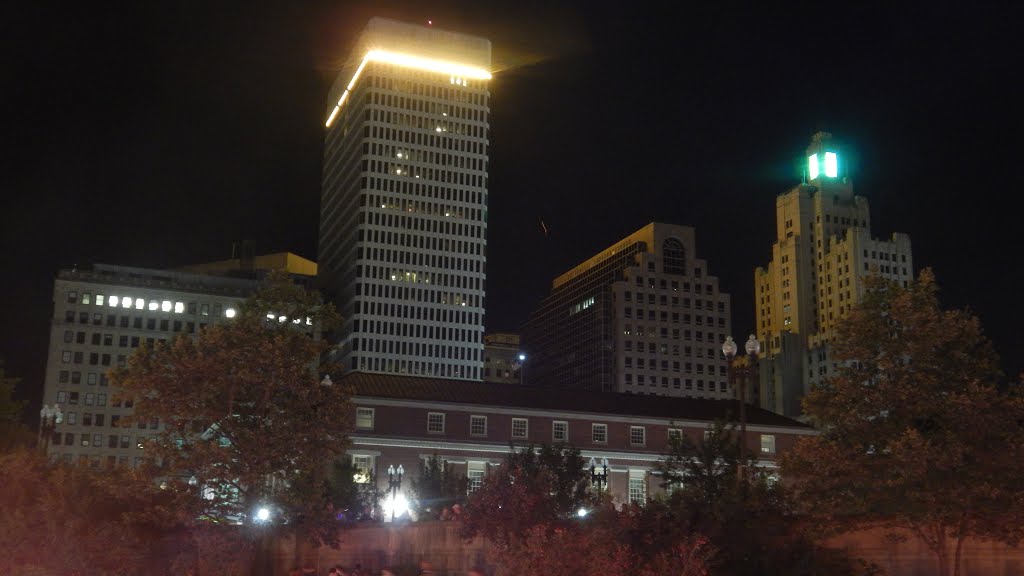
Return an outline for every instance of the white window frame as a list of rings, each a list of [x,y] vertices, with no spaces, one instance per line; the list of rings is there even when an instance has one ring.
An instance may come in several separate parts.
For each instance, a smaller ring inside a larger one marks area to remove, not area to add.
[[[608,442],[608,428],[607,424],[599,423],[592,423],[592,437],[591,439],[592,443],[606,445]],[[597,440],[597,434],[598,430],[600,430],[604,440]]]
[[[375,418],[375,408],[356,406],[356,412],[355,427],[358,429],[366,429],[371,430],[374,428]],[[367,417],[368,419],[368,425],[367,422]]]
[[[511,438],[518,439],[524,439],[528,438],[529,431],[528,418],[517,418],[513,417],[511,423],[511,431],[510,429]],[[517,424],[522,424],[522,434],[517,434]]]
[[[446,426],[445,425],[446,417],[445,413],[433,412],[428,412],[427,417],[427,432],[431,434],[444,434]],[[439,430],[437,425],[439,422]]]
[[[487,437],[487,416],[481,415],[470,415],[470,424],[469,428],[471,436],[478,437]],[[482,431],[478,432],[474,430],[476,424],[482,424]]]
[[[646,446],[646,428],[642,426],[630,426],[630,442],[631,446]],[[636,440],[639,439],[639,442]]]
[[[373,469],[374,463],[374,456],[366,454],[352,454],[351,459],[353,470],[353,481],[356,483],[368,483],[370,473]]]
[[[487,462],[473,461],[469,461],[467,464],[467,493],[472,493],[481,487],[487,470]]]
[[[561,442],[563,443],[568,442],[569,436],[569,426],[567,421],[552,421],[552,442]],[[559,428],[561,425],[562,431],[561,437],[559,434]]]
[[[667,428],[667,440],[671,441],[674,438],[682,439],[683,435],[682,429],[678,428]]]
[[[767,454],[776,454],[776,440],[775,435],[761,434],[760,437],[761,448],[761,452]]]
[[[646,472],[630,470],[629,474],[628,491],[627,493],[629,501],[642,505],[646,504],[647,498],[647,485]]]

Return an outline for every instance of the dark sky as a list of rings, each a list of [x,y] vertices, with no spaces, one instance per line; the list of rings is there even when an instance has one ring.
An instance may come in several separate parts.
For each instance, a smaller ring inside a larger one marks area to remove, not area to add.
[[[91,3],[8,2],[0,6],[2,134],[3,320],[0,345],[9,373],[25,378],[25,396],[37,399],[44,370],[55,271],[95,262],[151,267],[167,267],[230,257],[233,242],[250,241],[260,253],[287,250],[315,260],[326,91],[355,34],[370,16],[381,15],[489,37],[494,49],[489,223],[488,330],[517,329],[548,289],[553,277],[653,220],[695,226],[698,252],[733,298],[734,332],[744,335],[753,326],[753,269],[771,258],[775,197],[799,181],[803,151],[816,129],[828,130],[847,145],[856,192],[869,198],[876,237],[904,231],[912,238],[916,268],[934,268],[946,306],[977,312],[1012,375],[1024,367],[1022,280],[1016,194],[1021,193],[1021,15],[1015,7],[945,3],[817,3],[820,7],[783,10],[768,2],[741,9],[721,1],[684,7],[675,2],[317,2],[140,2],[115,6]]]

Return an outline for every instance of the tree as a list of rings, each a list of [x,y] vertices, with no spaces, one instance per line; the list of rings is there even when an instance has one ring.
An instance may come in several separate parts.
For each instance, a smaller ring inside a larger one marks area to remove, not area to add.
[[[432,519],[437,519],[444,509],[455,504],[461,504],[465,499],[468,487],[468,481],[465,476],[456,474],[453,470],[453,466],[442,460],[435,454],[425,461],[418,477],[414,477],[411,482],[411,492],[413,496],[412,508],[417,520]]]
[[[470,496],[467,502],[468,518],[463,525],[463,535],[469,539],[480,534],[501,547],[512,546],[537,526],[543,526],[549,530],[575,516],[580,509],[592,509],[601,501],[597,494],[589,490],[590,479],[579,450],[570,446],[545,444],[538,449],[531,445],[520,450],[511,449],[504,463],[485,477],[481,487]]]
[[[803,409],[822,434],[803,438],[782,460],[784,476],[793,480],[807,513],[842,531],[871,525],[908,530],[921,539],[936,556],[940,575],[959,574],[963,541],[969,537],[1015,543],[1024,535],[1024,499],[1019,488],[1024,481],[1024,433],[1024,404],[1019,393],[999,391],[998,359],[977,318],[967,311],[942,310],[933,273],[926,268],[907,289],[876,276],[865,278],[865,297],[840,326],[832,349],[838,372],[806,396]]]
[[[707,431],[701,443],[697,444],[685,436],[671,437],[669,453],[653,466],[669,493],[648,503],[643,517],[647,541],[636,545],[655,553],[670,549],[673,543],[698,534],[703,535],[716,553],[706,562],[712,574],[731,575],[768,575],[857,574],[870,573],[870,567],[853,562],[842,552],[823,548],[793,513],[795,506],[783,484],[751,457],[741,463],[738,434],[734,424],[716,421]]]
[[[21,379],[7,376],[4,367],[4,359],[0,356],[0,453],[7,453],[23,447],[27,447],[33,442],[34,436],[24,422],[25,401],[16,399],[16,389]]]
[[[181,336],[168,345],[142,346],[131,358],[127,367],[112,372],[112,383],[120,388],[120,396],[135,399],[134,422],[162,422],[166,427],[146,443],[150,478],[158,479],[195,516],[218,522],[241,522],[247,526],[258,526],[257,509],[268,508],[272,524],[296,529],[318,542],[334,542],[337,524],[329,496],[328,481],[330,464],[345,452],[351,416],[350,391],[341,385],[322,383],[320,375],[330,369],[318,363],[328,344],[317,336],[337,322],[335,310],[315,293],[295,284],[284,274],[273,274],[242,304],[234,320],[204,328],[195,338]]]
[[[378,514],[382,497],[382,492],[378,485],[374,470],[364,471],[357,468],[351,460],[346,457],[333,461],[327,487],[329,500],[340,519],[349,522],[366,521],[379,518]],[[362,481],[356,481],[356,476],[366,474]]]

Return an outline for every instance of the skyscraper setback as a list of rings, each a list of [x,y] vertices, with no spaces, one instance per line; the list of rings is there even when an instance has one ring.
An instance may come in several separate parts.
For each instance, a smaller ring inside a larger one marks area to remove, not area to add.
[[[322,289],[337,305],[344,320],[338,343],[338,356],[347,371],[419,375],[478,380],[482,375],[486,263],[488,141],[490,42],[482,38],[373,17],[363,31],[330,92],[326,123],[318,262]]]
[[[789,416],[800,416],[802,398],[813,385],[821,382],[834,368],[829,352],[829,344],[836,334],[837,323],[847,316],[863,295],[863,277],[874,273],[905,286],[914,279],[910,237],[896,232],[889,239],[876,239],[871,236],[870,212],[867,198],[855,195],[843,149],[828,132],[817,132],[807,150],[807,180],[777,197],[776,205],[777,238],[772,249],[772,259],[766,268],[755,269],[757,335],[764,345],[760,371],[759,402],[762,407]]]

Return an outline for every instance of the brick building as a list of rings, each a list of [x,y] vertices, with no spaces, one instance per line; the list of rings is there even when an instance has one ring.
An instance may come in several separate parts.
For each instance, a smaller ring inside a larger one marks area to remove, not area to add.
[[[584,459],[609,460],[609,489],[616,500],[643,499],[661,489],[659,479],[651,474],[653,465],[667,453],[669,434],[685,434],[697,443],[716,419],[724,419],[738,413],[737,401],[669,397],[513,386],[489,383],[351,372],[340,383],[354,387],[355,428],[349,453],[357,467],[374,470],[383,491],[388,487],[387,467],[402,465],[409,475],[418,474],[423,462],[434,455],[454,465],[454,472],[468,476],[471,490],[480,485],[489,465],[502,464],[511,445],[519,447],[549,443],[566,443],[580,449]],[[798,437],[817,433],[806,424],[748,405],[746,439],[749,453],[758,454],[761,466],[774,467],[777,456],[791,447]]]

